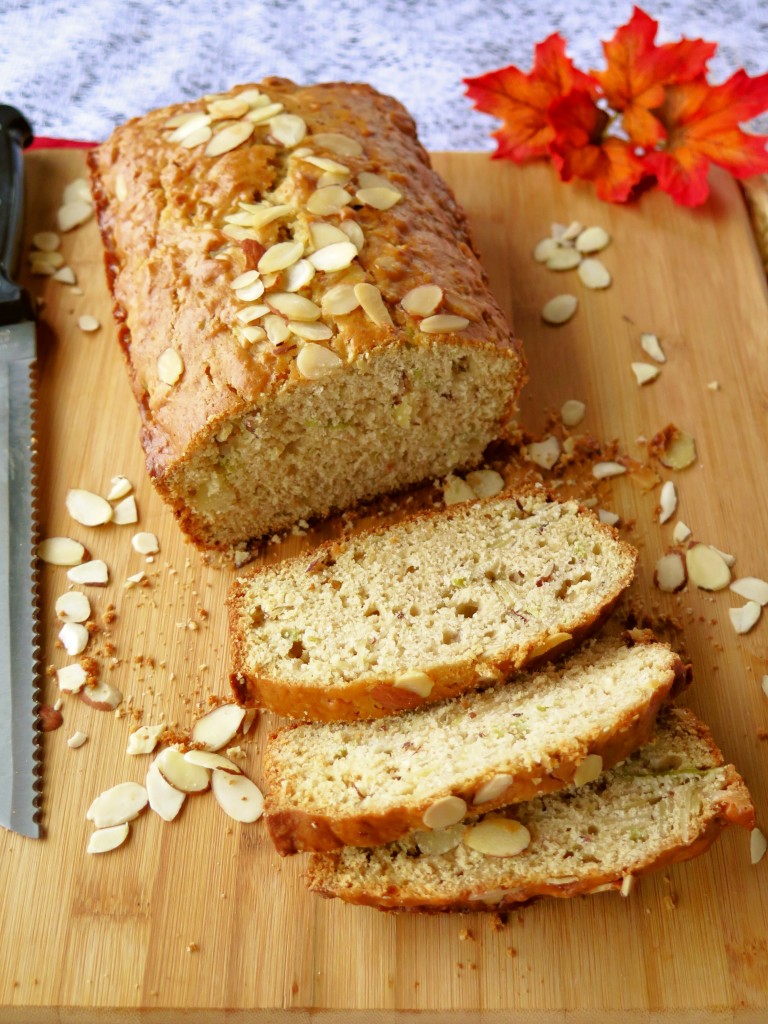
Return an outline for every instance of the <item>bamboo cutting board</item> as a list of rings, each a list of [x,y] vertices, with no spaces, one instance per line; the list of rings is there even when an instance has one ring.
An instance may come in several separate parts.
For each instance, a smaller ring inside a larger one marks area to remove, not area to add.
[[[124,755],[132,718],[95,711],[72,697],[63,706],[64,727],[45,736],[44,841],[0,834],[0,1021],[206,1021],[366,1021],[673,1022],[766,1022],[768,1010],[768,858],[752,868],[747,834],[732,830],[704,857],[642,880],[628,900],[615,894],[533,904],[497,928],[491,916],[389,916],[312,897],[302,888],[302,858],[278,859],[261,823],[239,827],[225,818],[210,795],[190,799],[174,824],[147,812],[135,823],[126,846],[103,857],[87,856],[86,809],[98,792],[123,780],[143,781],[148,759]],[[736,575],[768,575],[765,437],[768,402],[768,300],[741,196],[732,180],[717,174],[711,201],[696,213],[677,208],[663,195],[647,195],[633,207],[613,208],[596,201],[588,189],[561,185],[544,166],[520,169],[473,154],[437,154],[434,160],[465,204],[495,292],[526,344],[531,380],[522,399],[522,422],[535,430],[569,397],[588,403],[584,429],[644,459],[641,438],[673,421],[696,436],[698,463],[676,477],[682,517],[700,539],[736,554]],[[232,574],[183,543],[170,514],[150,490],[137,439],[139,423],[115,339],[94,221],[64,237],[63,250],[85,294],[39,277],[29,284],[45,301],[40,332],[40,429],[42,534],[74,536],[110,565],[109,587],[86,588],[102,630],[90,643],[103,672],[147,722],[189,723],[209,694],[226,694],[228,656],[223,601]],[[635,520],[642,551],[636,593],[661,613],[678,616],[696,680],[686,700],[706,721],[751,788],[762,828],[768,832],[768,703],[759,682],[768,669],[766,616],[748,636],[736,637],[726,611],[742,601],[727,591],[710,596],[690,586],[679,598],[660,595],[652,586],[653,567],[672,531],[655,520],[658,491],[645,493],[623,478],[604,498],[628,521]],[[605,292],[587,292],[573,272],[555,276],[531,260],[531,249],[555,221],[605,225],[614,240],[602,255],[615,280]],[[118,472],[135,483],[141,529],[157,533],[162,551],[150,565],[130,548],[131,526],[81,527],[65,513],[65,491],[79,486],[103,493]],[[64,184],[83,173],[82,153],[43,150],[28,156],[29,233],[52,227]],[[65,569],[42,570],[47,665],[63,666],[67,658],[55,645],[54,599],[66,588]],[[642,359],[640,331],[657,332],[669,357],[657,382],[639,389],[629,362]],[[543,301],[562,290],[577,293],[581,306],[570,324],[555,329],[540,322]],[[275,722],[265,715],[248,744],[247,772],[259,782],[259,741]],[[295,552],[319,534],[268,547],[270,559]],[[97,316],[102,329],[85,335],[76,324],[84,312]],[[123,580],[144,569],[151,585],[124,590]],[[65,740],[78,729],[89,737],[81,749],[69,749]]]

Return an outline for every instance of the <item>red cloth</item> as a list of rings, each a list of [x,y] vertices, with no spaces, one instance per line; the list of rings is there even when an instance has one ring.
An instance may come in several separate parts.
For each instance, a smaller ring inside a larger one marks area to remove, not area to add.
[[[97,143],[44,137],[35,137],[29,149],[60,148],[92,148]]]

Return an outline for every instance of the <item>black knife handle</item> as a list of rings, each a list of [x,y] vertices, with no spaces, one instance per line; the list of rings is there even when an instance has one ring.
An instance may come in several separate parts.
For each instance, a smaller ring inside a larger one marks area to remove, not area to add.
[[[0,324],[14,323],[32,317],[31,306],[28,295],[15,282],[22,239],[24,190],[23,185],[23,150],[32,140],[32,129],[25,117],[12,106],[0,104]]]

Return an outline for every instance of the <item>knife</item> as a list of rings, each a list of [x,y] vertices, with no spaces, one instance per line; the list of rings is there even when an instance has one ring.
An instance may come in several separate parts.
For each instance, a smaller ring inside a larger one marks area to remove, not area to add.
[[[15,282],[21,239],[23,204],[23,150],[32,140],[32,129],[21,113],[9,105],[0,105],[0,825],[26,836],[39,839],[40,763],[38,700],[40,694],[38,608],[35,550],[37,540],[35,496],[34,377],[36,357],[35,323],[29,296]]]

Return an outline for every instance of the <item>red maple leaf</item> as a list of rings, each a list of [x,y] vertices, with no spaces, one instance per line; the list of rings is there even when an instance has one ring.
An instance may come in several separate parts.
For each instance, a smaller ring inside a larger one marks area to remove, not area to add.
[[[613,202],[624,202],[647,173],[642,161],[635,153],[633,146],[622,139],[604,135],[610,120],[609,115],[595,104],[589,93],[581,90],[575,90],[554,102],[549,109],[549,115],[555,134],[549,149],[563,181],[568,181],[575,177],[594,181],[598,197]]]
[[[557,32],[536,46],[534,64],[529,75],[512,65],[475,77],[464,79],[467,89],[467,95],[473,102],[476,109],[502,119],[502,127],[491,134],[498,140],[494,158],[509,158],[516,162],[548,155],[548,147],[554,136],[554,130],[548,118],[548,112],[553,101],[576,88],[583,90],[588,95],[596,95],[597,87],[593,78],[577,69],[565,53],[566,42]]]
[[[718,164],[740,179],[768,171],[768,137],[744,133],[738,126],[768,109],[768,73],[753,78],[741,69],[720,85],[712,86],[701,76],[693,81],[670,86],[665,91],[665,99],[658,113],[667,133],[665,149],[647,154],[644,158],[645,167],[657,177],[659,185],[681,204],[691,206],[703,203],[709,192],[707,177],[710,161]]]
[[[643,147],[652,148],[664,137],[664,127],[653,112],[663,104],[666,86],[673,83],[689,81],[703,74],[708,61],[716,49],[716,45],[702,40],[683,39],[678,42],[657,46],[655,42],[658,23],[639,8],[635,7],[630,21],[618,29],[612,40],[602,43],[607,65],[606,70],[592,73],[602,87],[606,100],[613,109],[623,113],[622,126],[634,143]]]

